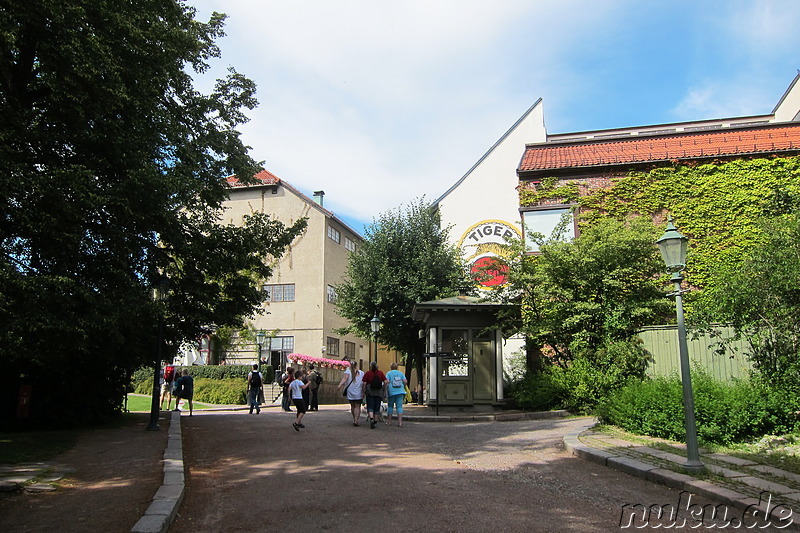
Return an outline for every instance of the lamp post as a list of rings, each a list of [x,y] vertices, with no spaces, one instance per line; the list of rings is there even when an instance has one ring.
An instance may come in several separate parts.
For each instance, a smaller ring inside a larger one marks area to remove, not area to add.
[[[153,386],[150,419],[148,426],[146,428],[147,431],[159,431],[160,429],[158,422],[159,417],[160,403],[159,398],[160,394],[160,371],[162,358],[164,319],[164,315],[163,302],[166,298],[169,288],[169,277],[163,273],[157,284],[153,289],[153,299],[159,304],[159,313],[158,336],[156,353],[157,353],[153,369]]]
[[[260,370],[261,360],[262,349],[266,336],[263,330],[259,330],[256,335],[256,339],[258,347],[257,361]]]
[[[377,311],[374,316],[370,322],[370,327],[373,335],[374,343],[374,361],[377,361],[378,357],[378,334],[380,330],[381,326],[381,322],[377,315]]]
[[[671,274],[671,280],[674,285],[674,292],[668,296],[675,296],[678,333],[679,350],[685,417],[685,422],[687,453],[687,460],[682,467],[688,471],[694,472],[703,470],[704,466],[700,460],[698,446],[694,404],[688,352],[686,330],[684,320],[681,283],[683,279],[681,273],[685,266],[688,247],[688,238],[680,233],[675,226],[670,215],[665,233],[656,241],[666,265],[667,272]]]

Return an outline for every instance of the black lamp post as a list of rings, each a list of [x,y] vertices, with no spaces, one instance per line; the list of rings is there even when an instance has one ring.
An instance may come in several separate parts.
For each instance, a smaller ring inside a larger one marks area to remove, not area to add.
[[[688,238],[680,233],[675,226],[670,215],[665,233],[656,241],[674,285],[674,292],[669,296],[675,296],[678,331],[678,338],[685,418],[687,453],[687,460],[683,466],[687,471],[700,471],[705,468],[699,457],[692,385],[691,380],[686,331],[683,312],[681,283],[683,279],[681,272],[685,267],[688,245]]]
[[[378,336],[381,326],[381,322],[377,315],[377,311],[376,313],[370,322],[370,327],[373,335],[375,351],[374,352],[374,358],[373,360],[377,362],[378,356]]]
[[[262,349],[266,336],[265,332],[260,329],[256,335],[256,339],[258,347],[257,361],[260,370],[261,362]]]
[[[157,348],[156,350],[157,354],[153,369],[153,386],[150,419],[148,426],[146,428],[147,431],[159,431],[160,429],[158,422],[160,406],[160,372],[163,349],[164,314],[163,303],[167,296],[169,288],[169,277],[163,273],[157,284],[153,289],[153,298],[159,305],[159,318]]]

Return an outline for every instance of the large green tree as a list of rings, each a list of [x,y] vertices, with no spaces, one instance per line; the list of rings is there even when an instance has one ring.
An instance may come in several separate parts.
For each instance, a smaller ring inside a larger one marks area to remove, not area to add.
[[[237,174],[244,182],[258,170],[235,128],[246,120],[245,111],[256,106],[254,83],[232,70],[208,95],[194,89],[192,74],[206,71],[209,59],[220,55],[214,41],[223,35],[223,16],[215,13],[207,23],[194,20],[194,10],[178,0],[78,0],[69,2],[0,0],[0,175],[0,413],[0,423],[12,421],[20,383],[34,385],[29,414],[62,422],[105,419],[121,405],[125,375],[142,363],[154,363],[158,314],[165,313],[168,347],[212,324],[238,325],[262,302],[257,283],[270,275],[269,260],[280,255],[305,222],[288,228],[264,215],[254,214],[240,226],[220,225],[221,204],[227,194],[226,175]],[[166,308],[153,304],[149,289],[165,273],[173,280]]]
[[[631,377],[643,377],[646,364],[646,355],[635,337],[636,330],[645,325],[662,323],[674,309],[663,288],[664,267],[655,243],[657,231],[649,217],[637,217],[625,222],[606,217],[597,219],[582,229],[578,237],[569,242],[554,238],[541,242],[539,255],[532,256],[521,253],[514,255],[508,273],[509,284],[502,294],[504,298],[519,304],[517,322],[529,345],[528,376],[515,391],[515,398],[527,408],[547,408],[558,404],[579,411],[589,411],[604,394],[618,387]]]
[[[418,333],[421,326],[412,319],[411,312],[414,304],[452,295],[470,284],[460,250],[448,241],[448,228],[441,228],[439,212],[422,198],[416,200],[404,208],[398,208],[381,214],[375,222],[366,229],[365,242],[350,256],[345,280],[336,287],[338,313],[352,323],[349,330],[366,338],[371,338],[370,321],[376,314],[382,322],[379,339],[381,343],[408,356],[407,373],[412,367],[412,360],[424,351]]]
[[[549,349],[555,362],[565,364],[573,359],[576,351],[595,351],[608,341],[627,340],[642,326],[660,322],[669,313],[671,306],[658,280],[664,269],[655,242],[657,231],[650,218],[638,216],[624,223],[608,217],[597,220],[583,228],[577,238],[568,242],[556,238],[541,243],[540,254],[533,256],[518,254],[510,265],[509,284],[503,293],[505,298],[519,303],[521,330],[535,347]]]

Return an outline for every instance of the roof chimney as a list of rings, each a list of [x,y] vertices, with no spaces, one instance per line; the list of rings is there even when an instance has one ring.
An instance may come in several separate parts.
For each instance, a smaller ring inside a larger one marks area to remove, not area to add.
[[[323,201],[325,193],[324,191],[320,190],[318,191],[314,191],[313,195],[315,202],[319,204],[321,206],[323,206]]]

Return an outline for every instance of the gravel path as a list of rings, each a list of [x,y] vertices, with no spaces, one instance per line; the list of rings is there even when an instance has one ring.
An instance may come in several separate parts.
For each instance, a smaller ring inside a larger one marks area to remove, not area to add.
[[[366,422],[355,428],[345,406],[327,406],[303,419],[307,427],[296,433],[291,426],[295,415],[270,408],[251,416],[245,411],[221,413],[196,413],[194,417],[182,419],[187,478],[187,493],[169,533],[195,533],[199,531],[364,531],[385,528],[389,531],[590,531],[618,531],[624,504],[678,505],[679,492],[574,457],[563,450],[562,436],[584,422],[576,419],[505,422],[443,423],[407,422],[403,428],[381,425],[372,431]],[[691,503],[709,503],[695,497]]]

